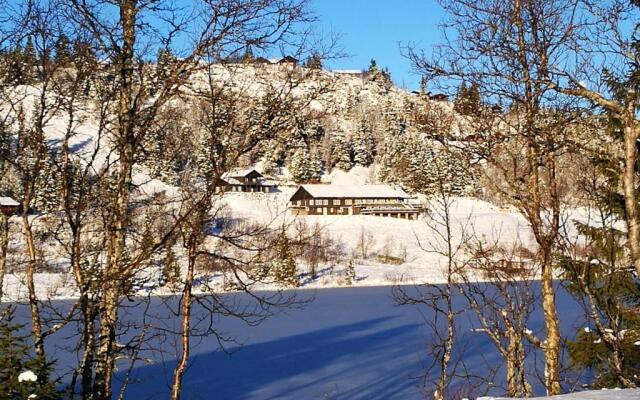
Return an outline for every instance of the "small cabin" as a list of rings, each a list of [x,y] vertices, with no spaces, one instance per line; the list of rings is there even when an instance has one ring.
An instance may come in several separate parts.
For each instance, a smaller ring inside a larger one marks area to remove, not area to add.
[[[277,61],[278,64],[284,66],[291,68],[295,68],[298,64],[298,60],[295,58],[291,56],[286,56]]]
[[[405,219],[417,219],[421,212],[421,208],[409,202],[410,196],[401,189],[386,185],[343,185],[321,184],[301,185],[290,199],[290,208],[295,215],[367,215],[400,218]]]
[[[270,60],[264,57],[258,57],[252,60],[253,64],[260,65],[271,65],[272,63]]]
[[[18,210],[20,206],[20,204],[16,201],[10,197],[0,197],[0,212],[5,215],[8,216],[15,214]]]
[[[429,99],[433,101],[444,102],[445,102],[449,100],[449,96],[445,94],[441,93],[435,93],[437,94],[433,94],[429,95]]]
[[[221,176],[222,185],[224,191],[241,192],[253,192],[270,193],[275,191],[275,183],[268,180],[254,168],[247,168],[245,169],[235,169],[226,173]]]
[[[332,70],[333,73],[339,75],[350,76],[354,77],[363,78],[365,74],[366,73],[362,70],[358,69],[335,69],[337,70]]]

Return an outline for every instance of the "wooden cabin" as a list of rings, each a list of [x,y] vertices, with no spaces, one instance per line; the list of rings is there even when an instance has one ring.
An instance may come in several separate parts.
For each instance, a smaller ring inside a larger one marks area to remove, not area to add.
[[[255,192],[270,193],[275,191],[276,184],[266,179],[263,175],[253,168],[247,168],[245,169],[236,169],[223,174],[221,178],[223,186],[225,191],[240,192]]]
[[[296,67],[298,63],[297,59],[291,56],[285,56],[276,62],[278,63],[278,64],[287,66],[292,68]]]
[[[365,72],[365,71],[358,69],[335,69],[337,70],[332,70],[333,73],[339,75],[351,76],[353,77],[364,78]]]
[[[342,185],[320,184],[301,185],[290,199],[290,208],[295,215],[368,215],[409,219],[417,219],[421,212],[421,208],[409,203],[410,196],[403,190],[386,185]]]
[[[18,210],[20,206],[20,204],[16,201],[10,197],[1,197],[0,195],[0,212],[5,215],[8,216],[15,214]]]
[[[253,64],[260,65],[271,65],[272,63],[270,60],[264,57],[258,57],[252,60]]]
[[[429,99],[433,101],[444,102],[448,101],[449,97],[448,95],[441,93],[437,93],[435,94],[431,94],[429,95]]]

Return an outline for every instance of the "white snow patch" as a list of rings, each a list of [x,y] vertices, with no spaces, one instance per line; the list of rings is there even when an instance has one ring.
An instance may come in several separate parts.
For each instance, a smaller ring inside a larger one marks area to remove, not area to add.
[[[24,370],[26,371],[21,372],[18,377],[18,382],[36,382],[37,380],[37,375],[33,372],[29,370]]]
[[[605,389],[599,390],[585,391],[562,395],[530,398],[530,400],[632,400],[640,398],[640,389]],[[507,400],[507,398],[499,397],[480,397],[476,400]]]

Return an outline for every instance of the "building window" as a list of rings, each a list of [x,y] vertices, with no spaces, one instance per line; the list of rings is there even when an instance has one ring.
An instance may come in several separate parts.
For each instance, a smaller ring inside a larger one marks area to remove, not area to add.
[[[322,201],[322,205],[326,205],[324,206],[328,205],[328,199],[323,199]]]
[[[352,205],[352,199],[345,199],[345,205]]]
[[[333,201],[333,205],[340,205],[341,203],[340,199],[334,199]]]
[[[315,205],[315,200],[311,199],[309,202],[310,205],[313,206]]]

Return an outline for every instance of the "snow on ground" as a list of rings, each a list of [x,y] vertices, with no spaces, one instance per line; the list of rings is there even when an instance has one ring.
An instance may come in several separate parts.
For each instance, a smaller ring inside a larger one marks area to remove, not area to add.
[[[602,389],[604,390],[590,391],[586,391],[564,395],[541,397],[530,398],[530,400],[635,400],[640,399],[640,389]],[[507,400],[506,398],[488,397],[482,397],[476,400]]]
[[[433,319],[432,310],[410,306],[397,306],[393,300],[391,286],[381,287],[342,288],[290,292],[300,300],[313,300],[300,308],[285,309],[256,327],[251,327],[236,319],[218,316],[212,320],[219,333],[235,339],[238,343],[227,343],[226,352],[221,351],[215,338],[194,338],[189,367],[184,378],[184,398],[191,399],[321,399],[348,400],[404,399],[409,400],[423,398],[420,376],[429,362],[426,351],[432,339],[424,321]],[[167,398],[170,379],[175,362],[178,338],[167,331],[179,327],[179,322],[171,310],[177,307],[178,296],[122,299],[121,316],[123,323],[142,321],[142,310],[149,309],[146,318],[149,342],[140,356],[148,361],[137,364],[125,398],[137,400]],[[479,325],[459,294],[454,296],[454,307],[462,311],[458,319],[459,347],[455,348],[454,357],[464,359],[469,372],[482,377],[502,362],[486,335],[476,331]],[[60,373],[74,367],[78,360],[73,349],[76,327],[68,325],[50,337],[46,343],[51,357],[57,360],[56,369]],[[565,292],[558,288],[557,305],[562,309],[561,326],[564,335],[571,335],[576,327],[584,326],[579,305]],[[469,396],[504,394],[504,371],[497,371],[490,393],[469,393]],[[219,298],[240,307],[251,301],[247,295],[240,293],[226,293]],[[450,395],[465,393],[476,386],[466,378],[452,383]],[[544,332],[542,313],[534,312],[527,327],[537,334]],[[114,380],[117,391],[128,368],[128,361],[122,360]],[[529,378],[537,396],[543,393],[539,370]],[[62,312],[72,305],[70,300],[52,302],[50,306]],[[207,313],[195,304],[192,318],[196,320]],[[542,367],[540,358],[528,357],[528,365]],[[19,307],[20,318],[27,318],[28,306]],[[438,372],[432,371],[428,380],[435,380]],[[573,378],[586,374],[577,372]],[[68,381],[69,376],[63,376],[63,382]],[[570,400],[583,398],[577,395]]]
[[[429,225],[433,218],[425,215],[418,220],[407,220],[384,217],[355,215],[351,216],[293,216],[287,209],[289,199],[295,190],[296,186],[281,186],[278,193],[226,193],[222,200],[229,215],[233,218],[273,224],[290,223],[304,223],[311,227],[317,224],[322,227],[324,233],[345,246],[344,262],[319,266],[319,278],[312,280],[303,280],[303,286],[309,288],[336,287],[345,286],[345,269],[348,259],[353,257],[356,273],[355,286],[375,286],[402,283],[443,283],[446,279],[444,273],[447,259],[436,252],[444,250],[445,243],[438,239],[438,234]],[[522,243],[531,248],[534,244],[527,223],[519,213],[506,209],[501,209],[486,202],[473,198],[456,198],[451,205],[452,231],[456,242],[460,241],[462,234],[491,242],[498,240],[506,246]],[[68,298],[74,296],[73,279],[66,273],[40,273],[35,276],[38,293],[41,298]],[[5,278],[5,301],[15,301],[24,298],[26,291],[21,274],[8,274]],[[172,194],[172,187],[156,180],[144,181],[137,175],[145,193],[163,192]],[[390,256],[404,261],[400,265],[390,264],[378,256]],[[169,288],[154,288],[156,294],[170,294]],[[222,283],[222,275],[212,277],[209,283]],[[427,207],[434,213],[438,205],[431,204]],[[299,265],[300,273],[306,272],[306,266]],[[354,174],[348,175],[348,180],[354,180]],[[275,287],[259,286],[263,289],[272,289]],[[355,176],[365,175],[361,170]]]
[[[258,194],[228,193],[225,199],[232,215],[266,222],[279,219],[297,219],[311,225],[318,224],[332,237],[346,245],[348,253],[355,252],[357,257],[356,263],[357,285],[365,286],[386,285],[399,282],[410,283],[419,282],[440,283],[445,281],[444,271],[445,259],[430,250],[444,250],[443,243],[437,240],[437,236],[427,222],[430,217],[425,216],[418,220],[407,220],[385,217],[355,215],[323,216],[292,216],[286,212],[287,201],[294,192],[296,187],[281,187],[278,194]],[[456,241],[460,240],[464,230],[468,236],[472,231],[475,236],[491,241],[499,238],[506,246],[518,240],[531,246],[533,242],[526,222],[520,214],[498,208],[486,202],[472,198],[456,198],[451,207],[452,227]],[[405,258],[405,262],[400,265],[392,265],[379,262],[376,255],[386,255]],[[325,281],[321,280],[310,283],[310,287],[327,287],[336,286],[338,282],[329,279]],[[369,243],[369,256],[366,260],[359,253],[359,244],[363,239]],[[334,266],[340,270],[345,266]]]
[[[348,171],[345,171],[335,168],[328,174],[322,176],[322,181],[324,182],[342,185],[362,185],[366,184],[377,183],[373,176],[373,172],[371,168],[359,166],[355,166]]]

